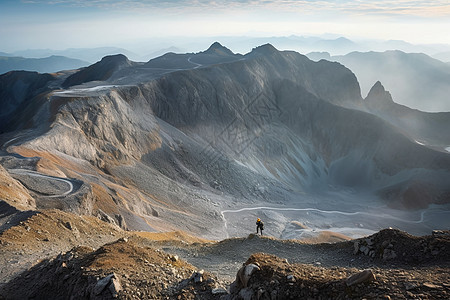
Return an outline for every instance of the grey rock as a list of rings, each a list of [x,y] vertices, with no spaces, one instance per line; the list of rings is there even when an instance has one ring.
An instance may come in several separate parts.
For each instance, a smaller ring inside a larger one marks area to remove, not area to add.
[[[433,230],[432,233],[433,236],[441,236],[450,235],[450,231],[448,230]]]
[[[110,288],[111,294],[116,294],[121,290],[121,286],[117,276],[113,273],[109,275],[97,281],[97,282],[93,290],[93,291],[95,295],[99,295],[112,283],[111,285],[114,287]]]
[[[197,284],[203,282],[203,275],[204,271],[203,270],[199,270],[201,271],[195,272],[193,273],[190,279],[191,280],[192,280]]]
[[[218,287],[218,288],[211,289],[213,290],[211,291],[213,295],[224,294],[228,294],[228,291],[222,287]]]
[[[383,254],[383,260],[389,260],[393,259],[397,257],[397,255],[395,251],[390,249],[384,249]]]
[[[242,282],[244,287],[247,287],[248,282],[250,278],[255,272],[260,270],[259,266],[258,266],[254,264],[249,264],[244,267],[244,270],[241,277],[241,282]]]
[[[355,254],[359,253],[359,242],[357,239],[354,243],[354,249],[353,254],[357,255]]]
[[[248,264],[250,265],[243,266],[239,269],[236,276],[236,280],[230,285],[230,293],[234,294],[235,293],[236,293],[243,288],[247,288],[248,282],[250,278],[256,271],[260,270],[259,266],[258,266],[254,264]]]
[[[411,283],[407,282],[409,283],[405,283],[405,289],[408,291],[416,288],[418,286],[415,284]]]
[[[348,277],[345,281],[345,282],[347,286],[351,286],[356,285],[362,283],[374,281],[376,279],[371,269],[367,269],[359,273],[354,274]]]
[[[241,289],[238,295],[240,298],[238,299],[247,300],[252,300],[253,292],[253,290],[249,288],[245,288]]]
[[[111,282],[111,283],[109,286],[109,290],[114,298],[116,298],[118,297],[118,293],[122,290],[122,288],[121,284],[119,280],[116,276],[113,276]]]

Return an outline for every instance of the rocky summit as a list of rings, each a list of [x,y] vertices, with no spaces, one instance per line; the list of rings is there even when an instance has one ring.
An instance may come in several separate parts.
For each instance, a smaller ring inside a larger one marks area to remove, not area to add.
[[[0,239],[1,278],[0,297],[7,299],[43,298],[110,299],[281,299],[314,298],[318,299],[375,298],[448,298],[450,201],[449,113],[425,113],[397,104],[380,82],[376,82],[364,100],[355,74],[341,64],[322,60],[315,63],[297,52],[276,50],[270,43],[257,47],[247,54],[237,54],[217,42],[204,51],[196,53],[168,53],[147,62],[133,62],[121,54],[106,57],[91,66],[49,74],[20,71],[0,75]],[[263,236],[255,235],[257,217],[264,222]]]

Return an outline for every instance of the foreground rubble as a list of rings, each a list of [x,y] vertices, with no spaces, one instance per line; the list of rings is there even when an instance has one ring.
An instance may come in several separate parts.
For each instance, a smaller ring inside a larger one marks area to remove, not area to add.
[[[0,289],[0,299],[220,299],[224,300],[247,299],[388,299],[448,299],[450,295],[450,235],[448,231],[435,232],[430,236],[416,237],[397,230],[387,229],[365,238],[333,244],[306,245],[293,241],[284,241],[251,235],[246,239],[230,239],[219,242],[204,241],[182,233],[170,234],[133,234],[118,230],[115,234],[119,238],[95,249],[89,246],[89,240],[85,241],[86,246],[77,246],[68,251],[42,259],[25,270],[14,273],[12,268],[5,268],[10,272],[2,274]],[[40,249],[40,245],[26,237],[32,230],[20,232],[14,227],[0,234],[3,249],[2,256],[6,263],[18,248]],[[335,260],[323,265],[317,261],[313,263],[295,262],[296,252],[300,249],[316,256],[321,255],[335,256]],[[278,256],[254,251],[244,264],[235,264],[240,251],[251,249],[271,249],[278,248]],[[226,269],[236,277],[233,282],[219,275],[218,268]],[[81,226],[82,220],[71,219],[71,232],[75,226],[83,233],[88,229]],[[18,224],[19,229],[25,226],[35,227],[39,219],[33,218],[26,224]],[[195,264],[201,255],[212,267]],[[21,256],[24,261],[34,255],[25,253]],[[103,228],[91,221],[92,230]],[[387,258],[385,248],[396,254]],[[68,216],[58,215],[63,221]],[[53,214],[47,214],[46,218],[53,218]],[[49,235],[47,243],[53,238]],[[291,255],[287,260],[286,253]],[[173,253],[178,248],[178,254]]]

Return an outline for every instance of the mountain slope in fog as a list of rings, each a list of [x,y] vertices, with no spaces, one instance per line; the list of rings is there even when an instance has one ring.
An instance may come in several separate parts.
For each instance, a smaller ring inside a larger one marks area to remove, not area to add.
[[[403,105],[398,104],[394,102],[390,93],[385,90],[382,84],[378,81],[370,90],[365,100],[365,105],[371,113],[381,117],[401,130],[407,132],[410,137],[414,139],[416,143],[432,147],[443,152],[450,144],[450,135],[447,129],[450,128],[450,112],[428,113],[413,109]]]
[[[331,60],[340,62],[355,73],[361,86],[363,95],[368,92],[375,82],[380,81],[392,95],[393,99],[398,103],[407,106],[411,108],[429,112],[446,112],[450,111],[450,103],[449,99],[450,89],[450,66],[436,59],[434,59],[424,54],[406,53],[399,51],[388,51],[384,52],[353,52],[343,56],[333,56]]]
[[[49,73],[56,72],[62,70],[66,70],[75,69],[89,65],[88,62],[77,59],[70,58],[62,56],[51,56],[44,58],[34,58],[14,57],[10,57],[0,56],[0,74],[15,70],[34,71],[42,73]]]

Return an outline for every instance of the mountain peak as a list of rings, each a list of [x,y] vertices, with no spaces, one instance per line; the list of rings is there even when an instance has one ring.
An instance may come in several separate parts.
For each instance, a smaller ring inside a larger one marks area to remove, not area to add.
[[[122,54],[118,54],[114,55],[110,55],[103,57],[99,63],[102,64],[115,64],[120,65],[125,64],[129,64],[130,62],[126,56]]]
[[[386,102],[393,102],[393,100],[391,94],[387,91],[386,91],[384,87],[380,81],[377,81],[374,85],[370,90],[365,100],[372,103],[375,102],[381,102],[379,101]]]
[[[111,77],[114,72],[122,68],[127,67],[133,65],[124,54],[116,54],[103,57],[102,60],[71,75],[63,82],[62,86],[66,88],[70,86],[77,85],[91,81],[104,81]]]
[[[375,94],[377,95],[385,93],[386,91],[384,87],[380,81],[377,81],[374,85],[369,92],[368,97],[371,94]]]
[[[229,49],[225,47],[218,42],[216,41],[205,51],[204,52],[204,53],[209,54],[228,55],[234,55],[234,53]]]
[[[272,54],[278,52],[278,51],[274,46],[269,43],[262,45],[252,49],[252,53],[268,54]]]

